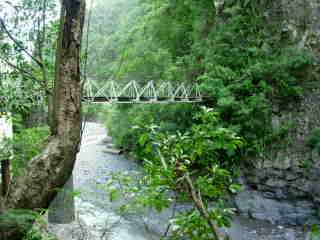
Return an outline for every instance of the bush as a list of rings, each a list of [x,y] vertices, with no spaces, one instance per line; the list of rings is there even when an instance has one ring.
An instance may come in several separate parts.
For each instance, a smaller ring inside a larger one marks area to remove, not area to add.
[[[136,131],[135,126],[157,124],[162,132],[170,132],[181,131],[183,132],[191,126],[193,122],[192,117],[199,110],[198,106],[194,106],[189,104],[175,104],[143,105],[122,104],[124,105],[109,107],[104,113],[103,121],[105,122],[107,126],[115,144],[119,147],[123,147],[124,149],[135,150],[138,146],[138,140],[143,131]]]
[[[282,109],[286,107],[290,101],[297,101],[303,94],[304,87],[310,80],[306,71],[312,65],[313,59],[311,55],[294,47],[295,43],[286,42],[284,44],[272,35],[278,36],[279,32],[273,32],[272,26],[266,24],[264,16],[238,15],[217,25],[203,44],[210,46],[205,50],[200,47],[193,50],[196,55],[203,56],[203,63],[204,73],[198,77],[202,84],[202,88],[214,101],[215,108],[229,127],[233,127],[247,142],[246,154],[255,154],[261,150],[260,142],[267,139],[273,135],[270,122],[273,106],[278,106]]]
[[[317,128],[313,130],[310,136],[307,141],[307,144],[311,149],[316,150],[317,150],[318,154],[320,154],[320,128]]]
[[[23,240],[59,240],[56,237],[52,236],[49,234],[43,231],[43,232],[41,232],[42,230],[40,229],[34,228],[30,230],[29,230]]]
[[[17,133],[14,134],[13,141],[13,148],[14,154],[12,162],[13,174],[16,175],[25,167],[29,160],[30,160],[35,156],[40,153],[43,148],[46,141],[50,133],[49,127],[44,126],[42,127],[38,127],[26,129],[22,129]]]
[[[103,107],[102,105],[96,104],[92,104],[88,103],[90,104],[83,104],[83,119],[86,121],[96,121],[99,117],[104,108]]]
[[[160,128],[154,125],[149,126],[145,125],[135,128],[138,131],[144,130],[139,139],[138,143],[140,147],[137,152],[143,160],[145,173],[133,177],[131,173],[125,173],[121,172],[113,175],[108,185],[108,189],[111,200],[115,200],[123,193],[124,199],[131,200],[120,207],[120,211],[130,213],[147,207],[151,207],[160,211],[174,204],[177,199],[189,199],[194,205],[194,209],[180,214],[169,221],[175,224],[173,235],[177,237],[188,236],[188,239],[207,240],[218,229],[213,229],[213,223],[220,227],[230,226],[230,220],[235,210],[228,207],[223,201],[226,196],[239,190],[240,186],[233,183],[233,173],[229,169],[237,159],[237,153],[244,142],[233,131],[222,126],[218,114],[210,109],[205,109],[195,116],[197,123],[192,126],[190,130],[183,133],[178,132],[173,134],[159,132]],[[176,199],[173,199],[173,191],[176,195]],[[119,188],[116,184],[121,184]]]

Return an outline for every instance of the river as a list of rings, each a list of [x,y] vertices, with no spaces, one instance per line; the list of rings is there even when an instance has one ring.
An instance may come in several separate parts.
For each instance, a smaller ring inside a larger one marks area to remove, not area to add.
[[[159,240],[161,236],[165,231],[167,226],[169,217],[172,215],[172,209],[169,209],[160,214],[149,209],[141,216],[129,216],[125,218],[121,217],[117,214],[117,207],[120,204],[116,202],[110,202],[108,196],[103,188],[112,172],[127,171],[141,171],[139,165],[133,161],[128,159],[123,155],[110,154],[107,150],[107,146],[111,140],[107,135],[107,131],[101,124],[90,122],[86,124],[81,147],[74,170],[74,180],[75,190],[81,193],[75,198],[76,210],[76,221],[69,224],[49,224],[50,232],[56,235],[59,239],[68,240]],[[233,240],[304,240],[306,238],[300,229],[275,225],[262,221],[252,220],[238,216],[235,218],[231,228],[227,230]],[[184,205],[179,205],[178,208],[183,209],[189,207]]]

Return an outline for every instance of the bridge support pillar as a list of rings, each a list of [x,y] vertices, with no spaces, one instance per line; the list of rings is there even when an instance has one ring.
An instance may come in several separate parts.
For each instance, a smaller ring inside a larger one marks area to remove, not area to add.
[[[75,219],[75,210],[74,193],[73,176],[72,174],[70,178],[68,181],[65,185],[63,189],[59,190],[58,194],[57,195],[51,204],[49,208],[48,215],[48,219],[49,223],[64,224],[70,223],[74,221]]]

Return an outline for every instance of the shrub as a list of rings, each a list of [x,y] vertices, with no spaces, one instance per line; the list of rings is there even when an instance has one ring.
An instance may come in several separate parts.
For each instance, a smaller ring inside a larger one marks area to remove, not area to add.
[[[313,130],[307,141],[307,145],[312,149],[317,151],[320,155],[320,128],[317,128]]]
[[[217,229],[213,230],[215,224],[220,227],[230,226],[230,219],[235,210],[225,204],[223,200],[227,195],[239,191],[239,186],[233,183],[233,172],[228,170],[237,158],[237,152],[244,142],[230,129],[224,128],[219,120],[219,115],[210,109],[205,109],[195,116],[197,123],[193,125],[190,130],[183,133],[166,133],[159,131],[160,128],[154,125],[148,126],[144,125],[135,129],[139,131],[145,129],[140,136],[138,143],[141,147],[138,152],[143,160],[145,174],[133,177],[132,173],[128,174],[122,172],[114,175],[108,185],[111,200],[118,198],[120,193],[125,195],[123,199],[131,199],[130,203],[126,203],[120,207],[121,212],[130,212],[150,207],[160,211],[167,208],[179,199],[189,199],[194,205],[193,209],[170,219],[175,225],[174,236],[187,236],[191,239],[207,240]],[[174,191],[178,196],[174,200],[173,193]],[[114,185],[120,183],[121,187]]]
[[[115,144],[129,150],[133,151],[140,146],[138,146],[138,140],[140,136],[145,131],[137,131],[134,126],[148,125],[155,124],[159,126],[162,132],[166,132],[167,131],[172,133],[176,131],[184,131],[190,127],[193,121],[192,116],[199,110],[198,106],[193,106],[189,104],[171,104],[149,105],[135,105],[127,104],[129,105],[114,106],[105,111],[103,119],[107,126]]]
[[[18,132],[14,134],[13,141],[12,140],[13,146],[13,151],[14,153],[12,161],[13,173],[15,175],[19,173],[26,165],[29,160],[30,160],[35,156],[40,153],[48,137],[50,132],[47,126],[38,127],[26,129],[22,129]]]

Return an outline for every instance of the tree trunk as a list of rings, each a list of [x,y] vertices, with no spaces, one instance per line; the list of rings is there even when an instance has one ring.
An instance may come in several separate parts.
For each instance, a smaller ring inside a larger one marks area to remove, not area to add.
[[[56,194],[55,189],[62,188],[69,178],[72,172],[79,146],[80,141],[81,119],[81,95],[80,72],[80,49],[85,10],[85,0],[62,0],[64,10],[62,16],[63,19],[61,43],[57,60],[59,65],[56,70],[58,76],[55,80],[57,84],[54,95],[55,99],[54,111],[55,111],[54,119],[56,128],[53,132],[46,147],[42,153],[29,162],[27,167],[22,174],[13,179],[6,199],[0,199],[1,207],[1,212],[5,212],[11,209],[21,209],[36,210],[47,208]],[[13,229],[7,238],[11,240],[20,238],[13,237],[18,233],[18,229]],[[1,227],[2,232],[8,231],[5,227]]]
[[[49,223],[55,223],[59,224],[71,222],[75,219],[75,207],[74,198],[68,198],[68,194],[70,197],[70,191],[73,191],[73,177],[72,174],[68,182],[64,186],[58,193],[54,200],[52,202],[48,211],[48,219]],[[61,55],[61,51],[57,50],[56,54],[55,69],[55,77],[56,81],[54,83],[54,89],[53,96],[50,96],[51,102],[50,102],[52,109],[50,113],[50,124],[51,132],[54,133],[57,131],[57,121],[56,117],[58,108],[57,110],[56,104],[58,104],[59,97],[58,96],[59,83],[60,75],[59,70]],[[59,32],[57,43],[57,49],[61,49],[62,46],[63,30],[62,27]],[[65,19],[65,9],[63,5],[61,5],[61,10],[60,26],[63,26]],[[66,193],[69,192],[69,194]]]
[[[1,163],[1,170],[2,186],[1,185],[2,196],[4,196],[6,195],[9,188],[10,180],[10,161],[8,160],[2,160]]]

